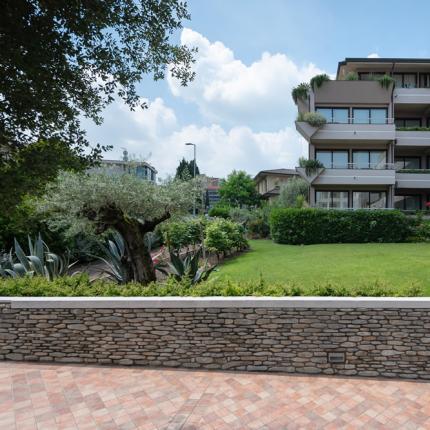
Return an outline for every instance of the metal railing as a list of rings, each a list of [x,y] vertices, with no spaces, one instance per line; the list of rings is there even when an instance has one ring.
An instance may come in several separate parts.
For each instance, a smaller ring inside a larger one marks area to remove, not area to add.
[[[372,117],[368,117],[366,121],[362,119],[358,119],[353,117],[348,117],[346,121],[341,121],[335,120],[335,116],[331,116],[333,117],[326,118],[327,124],[353,124],[358,125],[362,124],[367,125],[379,125],[394,124],[394,122],[395,118],[386,117],[383,121],[379,121],[373,120],[372,122]]]
[[[331,164],[324,167],[327,169],[346,169],[367,170],[395,170],[395,163],[356,163],[336,164]]]

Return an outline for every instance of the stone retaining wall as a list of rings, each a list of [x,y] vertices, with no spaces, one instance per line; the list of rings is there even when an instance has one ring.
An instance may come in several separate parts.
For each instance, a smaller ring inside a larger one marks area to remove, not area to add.
[[[206,298],[102,299],[0,298],[0,359],[51,362],[159,366],[192,368],[272,371],[417,378],[430,378],[430,301],[426,299],[345,299],[323,298]]]

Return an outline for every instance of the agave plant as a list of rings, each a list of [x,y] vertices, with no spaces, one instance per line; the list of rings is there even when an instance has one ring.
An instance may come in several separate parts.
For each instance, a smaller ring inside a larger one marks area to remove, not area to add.
[[[114,232],[111,239],[106,240],[106,244],[103,248],[104,253],[104,257],[97,256],[93,256],[104,263],[107,267],[103,270],[106,274],[116,280],[118,283],[123,284],[129,281],[129,276],[126,253],[124,240],[122,236],[119,232]]]
[[[158,264],[157,269],[166,275],[172,276],[177,280],[189,279],[193,285],[206,280],[215,269],[216,265],[209,267],[206,260],[204,265],[200,266],[199,264],[202,253],[201,249],[200,249],[193,253],[191,252],[186,254],[184,258],[173,252],[170,253],[170,262],[163,266],[159,265]],[[165,270],[167,266],[169,270]]]
[[[63,257],[51,252],[39,233],[39,236],[33,240],[28,236],[28,246],[29,252],[27,256],[18,241],[14,238],[14,248],[7,254],[3,254],[0,263],[0,277],[42,276],[50,280],[67,274],[69,270],[76,262],[70,264],[70,257],[68,253]]]

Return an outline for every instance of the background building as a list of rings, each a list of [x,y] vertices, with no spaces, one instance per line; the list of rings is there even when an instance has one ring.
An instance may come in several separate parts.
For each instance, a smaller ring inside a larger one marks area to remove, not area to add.
[[[285,183],[291,178],[299,174],[293,169],[274,169],[272,170],[265,170],[261,171],[255,176],[254,180],[256,184],[257,191],[262,197],[264,199],[271,202],[279,196],[280,186]]]
[[[207,210],[208,210],[217,204],[220,200],[220,196],[219,191],[221,178],[210,177],[206,177],[205,198],[205,205]]]

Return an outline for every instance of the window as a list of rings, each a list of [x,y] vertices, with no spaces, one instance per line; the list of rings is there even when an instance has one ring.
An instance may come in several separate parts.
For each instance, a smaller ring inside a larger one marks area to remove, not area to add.
[[[316,150],[316,159],[320,161],[326,168],[344,168],[344,169],[348,168],[348,151],[342,151],[320,150]]]
[[[395,162],[396,170],[405,169],[420,169],[421,167],[421,158],[419,157],[405,156],[396,156],[395,158]]]
[[[359,79],[362,80],[375,80],[383,76],[384,76],[385,73],[380,72],[372,73],[373,72],[364,73],[360,72],[359,75]]]
[[[382,169],[386,167],[386,151],[353,151],[353,167],[359,169]]]
[[[353,124],[387,124],[387,108],[353,108]]]
[[[395,83],[396,87],[405,88],[416,88],[417,86],[417,75],[414,73],[394,73],[393,76]]]
[[[380,192],[376,191],[353,191],[353,208],[356,209],[370,208],[374,209],[381,208],[386,208],[386,192],[384,191]]]
[[[316,112],[319,113],[325,117],[327,122],[330,123],[348,123],[349,112],[349,108],[326,108],[316,107]]]
[[[396,117],[395,122],[396,127],[421,127],[421,119],[417,118],[397,118]]]
[[[348,208],[348,191],[316,191],[315,198],[316,196],[316,206],[321,208],[332,209],[332,208],[337,209],[344,209]]]
[[[394,199],[394,206],[396,209],[405,210],[420,210],[421,208],[421,196],[419,195],[407,195],[403,196],[395,196]]]
[[[428,73],[421,73],[420,76],[420,87],[423,88],[430,88],[430,74]]]

